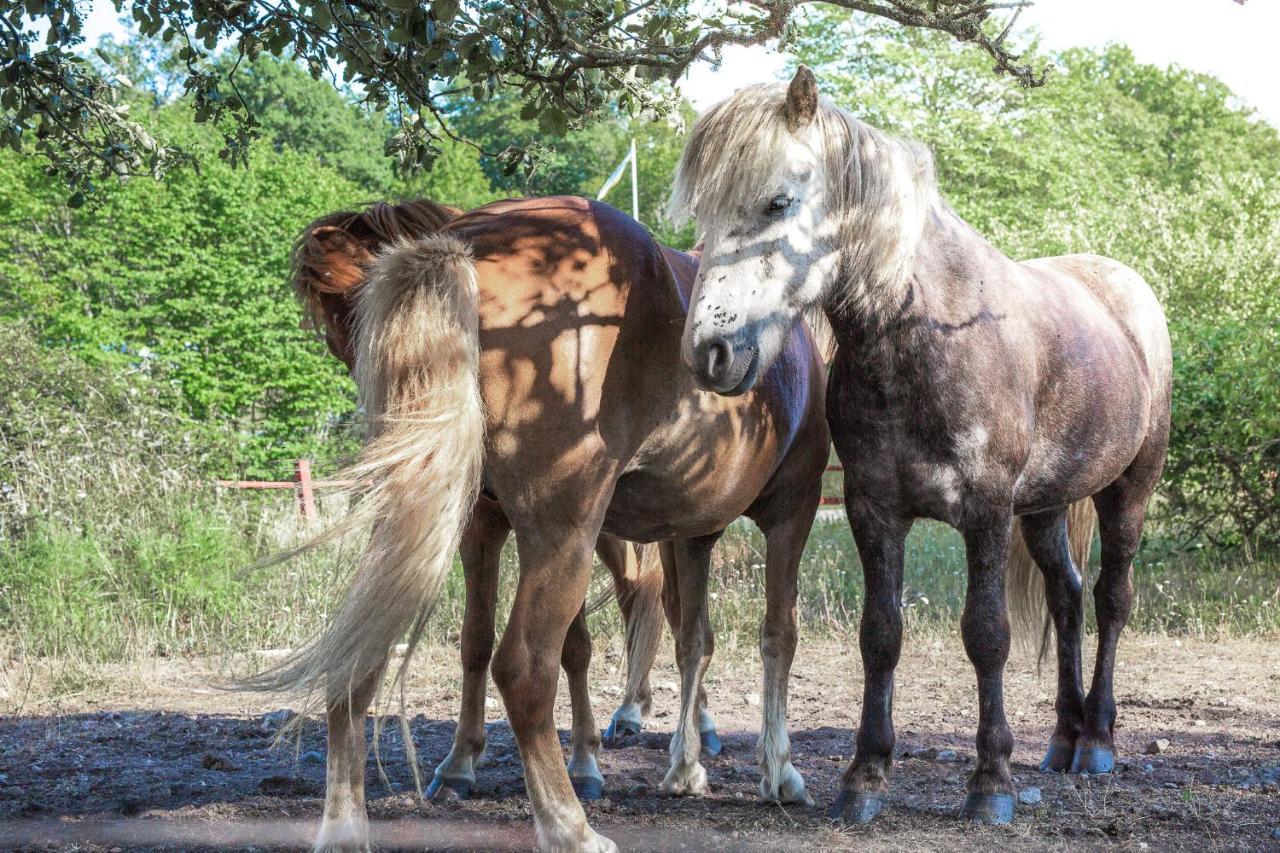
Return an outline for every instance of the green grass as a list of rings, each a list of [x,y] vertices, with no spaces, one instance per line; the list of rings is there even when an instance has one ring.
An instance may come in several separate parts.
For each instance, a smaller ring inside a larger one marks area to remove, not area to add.
[[[22,536],[0,543],[0,642],[19,655],[105,661],[160,655],[199,655],[291,646],[319,627],[336,598],[339,578],[354,557],[355,546],[332,548],[292,563],[247,573],[247,565],[295,541],[300,533],[291,501],[281,496],[193,491],[166,494],[159,503],[116,507],[110,524],[52,520],[31,525]],[[1246,562],[1237,556],[1206,553],[1169,555],[1150,542],[1134,568],[1138,603],[1130,626],[1132,630],[1204,637],[1280,635],[1280,560],[1273,556]],[[803,630],[810,634],[844,634],[856,629],[862,598],[861,570],[847,525],[842,521],[816,524],[803,558],[800,611]],[[959,535],[941,524],[917,523],[908,540],[904,603],[909,631],[956,630],[965,590],[964,558]],[[763,611],[764,536],[744,521],[733,526],[717,547],[711,591],[713,620],[721,646],[754,645]],[[455,564],[430,632],[434,641],[456,640],[464,605],[461,567]],[[621,632],[616,608],[606,607],[593,616],[593,631],[604,640]],[[508,544],[500,602],[504,614],[515,584],[514,548]],[[609,584],[601,569],[592,588]]]

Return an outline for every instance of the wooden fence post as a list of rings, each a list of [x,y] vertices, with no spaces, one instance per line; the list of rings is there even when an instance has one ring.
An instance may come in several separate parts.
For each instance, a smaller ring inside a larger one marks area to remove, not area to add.
[[[310,459],[296,459],[295,464],[295,488],[298,502],[299,512],[307,523],[313,523],[317,518],[311,475]]]

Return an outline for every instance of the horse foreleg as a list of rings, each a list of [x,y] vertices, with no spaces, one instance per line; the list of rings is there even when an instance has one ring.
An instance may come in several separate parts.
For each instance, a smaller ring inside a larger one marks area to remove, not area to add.
[[[802,778],[792,764],[786,714],[789,675],[797,643],[796,606],[799,564],[817,504],[816,493],[810,509],[766,531],[766,613],[761,629],[760,650],[763,663],[763,716],[757,751],[761,771],[760,798],[767,802],[802,803],[813,805]]]
[[[313,846],[316,852],[361,851],[370,849],[364,787],[366,760],[365,716],[386,666],[385,659],[364,682],[351,686],[346,696],[328,705],[327,716],[326,797],[321,828]]]
[[[1084,699],[1081,647],[1083,624],[1081,575],[1073,561],[1067,527],[1067,512],[1064,508],[1021,517],[1021,531],[1028,550],[1044,576],[1046,600],[1054,626],[1057,646],[1058,686],[1055,708],[1057,721],[1045,756],[1040,766],[1040,770],[1058,772],[1070,770],[1077,741],[1083,727]]]
[[[566,636],[561,656],[561,663],[567,678],[572,710],[571,753],[568,769],[571,784],[578,797],[584,800],[594,800],[602,798],[604,781],[598,766],[597,759],[601,740],[599,732],[596,728],[589,697],[588,676],[592,650],[584,606],[573,619]]]
[[[466,590],[461,641],[463,677],[461,706],[453,746],[449,754],[437,767],[426,793],[428,797],[467,798],[476,780],[475,770],[482,760],[486,746],[485,707],[487,677],[494,644],[496,600],[499,580],[501,551],[510,531],[510,525],[497,509],[482,499],[477,505],[460,543]]]
[[[707,611],[707,585],[711,552],[719,534],[688,540],[679,540],[663,544],[664,569],[668,583],[674,582],[678,586],[679,618],[677,653],[681,677],[681,708],[670,746],[671,764],[661,786],[664,792],[679,795],[701,795],[707,792],[707,775],[699,760],[701,751],[701,713],[702,679],[714,648]]]
[[[626,684],[621,702],[604,734],[605,739],[639,734],[651,707],[650,674],[660,638],[661,626],[661,597],[663,593],[662,568],[654,545],[635,545],[602,535],[597,545],[597,552],[613,577],[615,592],[625,626]]]
[[[864,670],[864,697],[854,759],[843,777],[841,790],[829,812],[830,819],[859,823],[869,822],[882,810],[888,790],[888,774],[891,768],[895,737],[892,713],[894,674],[901,652],[902,628],[901,605],[905,540],[911,525],[909,520],[892,517],[846,489],[846,510],[863,568],[865,593],[860,630],[860,649]]]
[[[534,815],[538,850],[589,853],[616,851],[616,845],[592,830],[570,783],[553,719],[560,659],[567,633],[585,598],[591,574],[591,554],[595,533],[542,524],[535,528],[521,527],[518,537],[521,573],[511,614],[492,668],[523,760],[526,786]]]
[[[1012,512],[1006,508],[980,507],[968,512],[962,532],[965,541],[968,572],[967,592],[961,623],[964,646],[976,672],[979,697],[979,716],[976,740],[977,764],[968,781],[968,794],[962,809],[962,817],[988,824],[1003,824],[1012,821],[1014,809],[1014,790],[1009,764],[1014,739],[1004,711],[1003,672],[1009,654],[1011,639],[1005,592],[1005,575],[1012,529]]]

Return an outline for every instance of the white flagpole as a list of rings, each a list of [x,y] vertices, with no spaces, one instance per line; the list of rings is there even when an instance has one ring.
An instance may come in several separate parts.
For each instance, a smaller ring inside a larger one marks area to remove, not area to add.
[[[633,136],[630,145],[629,156],[631,163],[631,179],[632,211],[633,219],[639,222],[638,189],[637,164],[637,153],[635,140]]]
[[[625,172],[630,163],[631,177],[632,212],[633,218],[639,222],[638,186],[637,151],[634,138],[631,139],[628,153],[606,180],[597,194],[597,199],[603,199],[621,179]]]

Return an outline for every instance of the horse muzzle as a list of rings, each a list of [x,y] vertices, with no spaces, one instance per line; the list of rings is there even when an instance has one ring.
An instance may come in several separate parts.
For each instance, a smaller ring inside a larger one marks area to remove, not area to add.
[[[758,373],[758,349],[753,346],[748,347],[737,345],[728,337],[714,336],[700,341],[693,347],[692,356],[688,365],[698,386],[725,396],[735,396],[746,392],[754,386]]]

